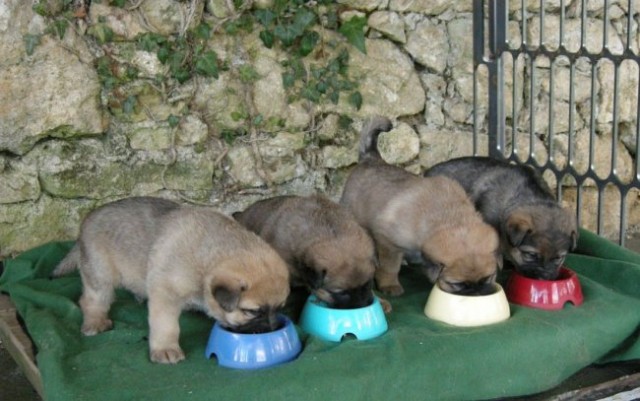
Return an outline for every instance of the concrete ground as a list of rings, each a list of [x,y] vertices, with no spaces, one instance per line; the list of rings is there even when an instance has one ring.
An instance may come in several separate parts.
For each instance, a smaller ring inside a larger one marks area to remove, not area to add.
[[[640,397],[639,393],[640,385],[640,360],[599,366],[591,366],[577,373],[559,386],[547,392],[526,397],[511,398],[514,400],[530,401],[553,400],[558,401],[575,400],[585,401],[598,400],[608,400],[625,401],[636,400]],[[22,372],[0,341],[0,400],[15,401],[42,401]],[[626,247],[640,253],[640,236],[627,242]]]

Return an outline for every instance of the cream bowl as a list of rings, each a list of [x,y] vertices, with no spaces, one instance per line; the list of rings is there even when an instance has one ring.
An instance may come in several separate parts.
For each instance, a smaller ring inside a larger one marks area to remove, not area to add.
[[[451,294],[442,290],[438,285],[434,285],[427,300],[424,310],[425,315],[431,319],[443,322],[454,326],[465,327],[482,326],[496,323],[507,320],[510,316],[509,304],[503,288],[499,284],[495,284],[496,291],[487,295],[481,295],[471,296]]]

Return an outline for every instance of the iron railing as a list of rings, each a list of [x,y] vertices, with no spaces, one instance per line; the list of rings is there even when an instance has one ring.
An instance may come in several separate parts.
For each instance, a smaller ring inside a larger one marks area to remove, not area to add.
[[[603,1],[602,8],[596,17],[585,0],[550,2],[542,0],[532,8],[530,1],[521,0],[511,8],[507,0],[474,0],[473,22],[474,102],[473,154],[487,154],[492,157],[529,165],[555,177],[558,200],[563,200],[563,189],[575,187],[575,205],[578,224],[582,225],[584,192],[586,187],[597,189],[597,205],[596,232],[602,236],[604,228],[605,193],[614,192],[614,197],[619,197],[618,243],[624,245],[627,232],[628,198],[634,195],[633,190],[640,187],[640,175],[637,156],[632,163],[632,172],[625,178],[619,169],[620,80],[628,78],[621,69],[622,63],[631,62],[638,71],[638,80],[640,84],[640,59],[633,49],[636,32],[632,0],[626,2],[625,16],[618,15],[625,4],[618,4],[616,22],[625,29],[621,21],[626,21],[626,41],[623,34],[617,50],[611,48],[610,0]],[[596,121],[599,97],[597,76],[604,63],[611,63],[613,71],[612,121],[604,127]],[[577,161],[578,155],[576,145],[576,88],[580,85],[590,85],[590,96],[581,105],[590,105],[589,118],[581,118],[581,130],[588,139],[588,146],[582,146],[581,152],[589,152],[584,167],[579,167]],[[558,113],[568,102],[568,111],[562,115],[569,120],[562,135],[567,141],[562,163],[556,149]],[[556,92],[558,67],[568,69],[569,90],[567,102],[560,102]],[[600,52],[587,46],[588,28],[602,20],[602,44]],[[610,137],[610,153],[605,159],[611,161],[609,166],[598,166],[596,141]],[[640,112],[640,101],[635,99],[636,107],[632,130],[635,135],[635,155],[640,156],[640,125],[637,117]],[[541,117],[536,102],[544,101],[548,109],[548,119],[543,130],[537,128]],[[579,45],[573,46],[566,41],[570,32],[575,40],[577,33],[568,31],[567,25],[570,21],[575,31],[578,19],[580,28]],[[544,143],[547,153],[546,160],[540,160],[535,151],[537,141]],[[485,130],[488,136],[488,149],[480,149],[479,134]],[[550,32],[546,24],[551,7],[557,28]],[[518,25],[520,40],[510,42],[509,36],[514,24]],[[532,38],[529,25],[533,21],[538,22],[539,37]],[[542,83],[548,84],[544,100],[535,97]],[[505,116],[506,94],[511,90],[511,113]],[[479,98],[479,85],[486,85],[488,99]],[[590,74],[576,75],[577,64],[588,71],[590,65]],[[518,142],[523,136],[528,145],[523,152]],[[539,64],[543,64],[548,76],[542,78]],[[512,75],[509,89],[505,84],[508,72]],[[511,69],[505,69],[507,61]],[[638,98],[639,88],[634,95]]]

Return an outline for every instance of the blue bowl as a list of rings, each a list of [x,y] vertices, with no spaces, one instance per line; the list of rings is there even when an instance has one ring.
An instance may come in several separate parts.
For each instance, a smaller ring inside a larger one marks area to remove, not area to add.
[[[328,341],[339,342],[346,336],[353,336],[359,340],[366,340],[376,338],[387,331],[388,326],[384,312],[379,300],[376,296],[371,305],[365,307],[352,309],[336,309],[330,308],[323,302],[319,300],[312,294],[307,300],[303,308],[300,318],[300,326],[305,332]]]
[[[235,333],[225,329],[216,322],[211,331],[205,352],[205,357],[209,359],[212,355],[216,356],[219,365],[231,368],[244,369],[259,369],[289,362],[298,356],[302,348],[297,331],[291,320],[282,314],[278,318],[282,327],[280,329],[269,332],[257,334],[245,334]]]

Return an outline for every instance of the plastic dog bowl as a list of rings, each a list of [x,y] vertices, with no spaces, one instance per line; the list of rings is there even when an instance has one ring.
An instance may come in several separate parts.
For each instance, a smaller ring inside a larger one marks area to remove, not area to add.
[[[388,326],[384,312],[379,300],[376,296],[370,306],[352,309],[338,309],[330,308],[323,302],[318,300],[313,294],[307,300],[303,308],[300,318],[300,327],[307,333],[328,341],[339,342],[346,336],[353,336],[359,340],[366,340],[376,338],[387,331]]]
[[[497,323],[506,320],[510,317],[510,311],[508,302],[504,291],[500,285],[496,284],[496,291],[491,294],[486,295],[468,296],[452,294],[444,291],[437,285],[434,285],[427,300],[424,310],[425,315],[434,320],[440,321],[451,325],[463,327],[482,326]]]
[[[550,310],[561,310],[568,301],[575,306],[580,306],[583,302],[583,296],[581,286],[578,278],[575,272],[563,266],[560,270],[558,280],[539,280],[528,278],[514,271],[508,280],[506,289],[508,300],[513,303],[529,307]]]
[[[290,319],[280,314],[279,318],[282,328],[273,331],[257,334],[241,334],[226,330],[216,322],[211,331],[205,352],[205,357],[209,359],[212,355],[216,355],[219,365],[232,368],[243,369],[255,369],[268,367],[289,362],[298,356],[302,347],[295,327]]]

